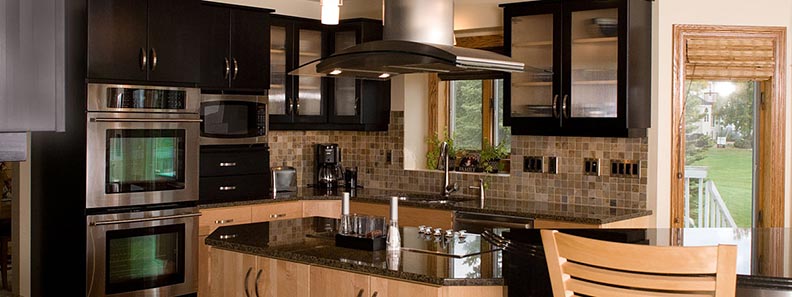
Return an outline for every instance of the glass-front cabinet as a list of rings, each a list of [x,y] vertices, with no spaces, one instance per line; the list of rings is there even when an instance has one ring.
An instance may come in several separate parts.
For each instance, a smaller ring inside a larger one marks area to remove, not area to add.
[[[522,135],[596,136],[627,137],[644,136],[649,125],[650,115],[649,111],[651,86],[651,5],[648,1],[614,0],[588,1],[569,0],[565,1],[538,1],[504,4],[505,47],[512,57],[540,70],[510,74],[506,80],[505,122],[512,126],[512,133]]]
[[[327,121],[325,99],[322,91],[326,84],[325,79],[318,77],[288,75],[289,71],[293,70],[306,63],[323,57],[325,53],[325,32],[319,22],[310,22],[294,18],[276,16],[278,17],[273,17],[270,30],[271,80],[269,95],[270,109],[270,122],[274,124],[305,123],[322,123]]]

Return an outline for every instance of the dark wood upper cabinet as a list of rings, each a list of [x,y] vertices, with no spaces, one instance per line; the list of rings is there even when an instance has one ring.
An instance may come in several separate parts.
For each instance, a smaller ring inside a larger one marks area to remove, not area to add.
[[[642,0],[564,0],[560,1],[539,1],[503,4],[504,10],[504,40],[507,54],[529,66],[545,69],[546,73],[526,72],[506,75],[504,91],[504,122],[512,127],[512,134],[528,135],[627,137],[644,137],[650,124],[651,74],[651,2]]]
[[[370,131],[377,130],[387,130],[390,116],[390,81],[383,81],[365,80],[350,78],[336,78],[330,80],[329,105],[329,122],[336,124],[349,124],[352,128],[357,125],[357,129]],[[362,19],[345,20],[332,31],[329,48],[336,52],[356,45],[365,42],[373,41],[382,39],[382,22],[378,20]]]
[[[148,55],[147,32],[148,1],[132,0],[88,0],[88,77],[96,79],[110,79],[143,81],[147,80],[148,68],[146,64]]]
[[[197,29],[199,20],[198,16],[199,0],[88,0],[88,78],[93,80],[116,81],[153,82],[167,84],[194,84],[198,82],[200,70],[200,33]]]
[[[150,68],[149,81],[197,83],[200,79],[200,31],[196,30],[198,26],[198,18],[200,5],[194,0],[149,0],[148,29]]]
[[[363,42],[378,40],[382,38],[382,21],[366,19],[343,20],[339,26],[322,26],[319,21],[291,17],[273,16],[271,30],[271,75],[272,81],[270,91],[270,130],[354,130],[377,131],[387,130],[390,116],[390,82],[359,80],[351,78],[324,78],[287,75],[288,72],[314,60]]]
[[[228,5],[204,3],[201,8],[201,13],[203,21],[201,43],[201,86],[204,90],[213,91],[257,93],[264,93],[269,89],[270,81],[269,67],[270,63],[270,10]]]

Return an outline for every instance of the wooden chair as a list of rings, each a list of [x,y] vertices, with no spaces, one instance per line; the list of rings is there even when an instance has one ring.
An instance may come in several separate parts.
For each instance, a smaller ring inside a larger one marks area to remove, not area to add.
[[[724,245],[701,247],[663,247],[609,242],[591,239],[560,233],[554,230],[542,230],[541,232],[554,297],[562,297],[583,295],[592,296],[714,296],[734,296],[736,288],[736,257],[737,247],[733,245]]]

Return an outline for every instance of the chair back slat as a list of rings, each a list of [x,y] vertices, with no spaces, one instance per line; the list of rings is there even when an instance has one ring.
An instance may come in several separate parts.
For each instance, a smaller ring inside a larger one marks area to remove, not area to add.
[[[663,292],[640,290],[625,288],[615,287],[594,283],[583,281],[576,279],[571,279],[567,281],[567,288],[572,291],[589,296],[627,297],[712,297],[713,293],[681,293]]]
[[[562,265],[562,270],[567,274],[590,281],[602,283],[619,284],[623,286],[630,287],[657,290],[692,291],[714,291],[716,288],[716,280],[715,276],[690,276],[668,275],[644,274],[624,272],[605,269],[583,265],[568,261]]]
[[[724,245],[704,247],[661,247],[633,244],[616,243],[590,239],[561,233],[553,230],[541,230],[554,297],[565,297],[578,295],[597,296],[661,296],[665,297],[694,296],[734,296],[736,288],[736,245]]]
[[[656,273],[683,274],[714,274],[717,269],[717,247],[661,247],[608,242],[559,233],[556,236],[558,244],[559,256],[574,261],[590,265],[620,270],[629,270]]]

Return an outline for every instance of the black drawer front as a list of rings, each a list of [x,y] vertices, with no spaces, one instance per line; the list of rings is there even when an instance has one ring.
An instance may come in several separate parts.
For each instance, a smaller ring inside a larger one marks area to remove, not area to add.
[[[244,145],[242,146],[202,146],[200,158],[200,177],[259,174],[263,174],[269,172],[269,150],[267,146],[263,145]]]
[[[204,177],[200,178],[200,187],[199,200],[201,204],[210,203],[234,201],[248,200],[265,199],[272,195],[269,192],[269,174],[261,174],[259,175],[250,175],[217,177]]]

